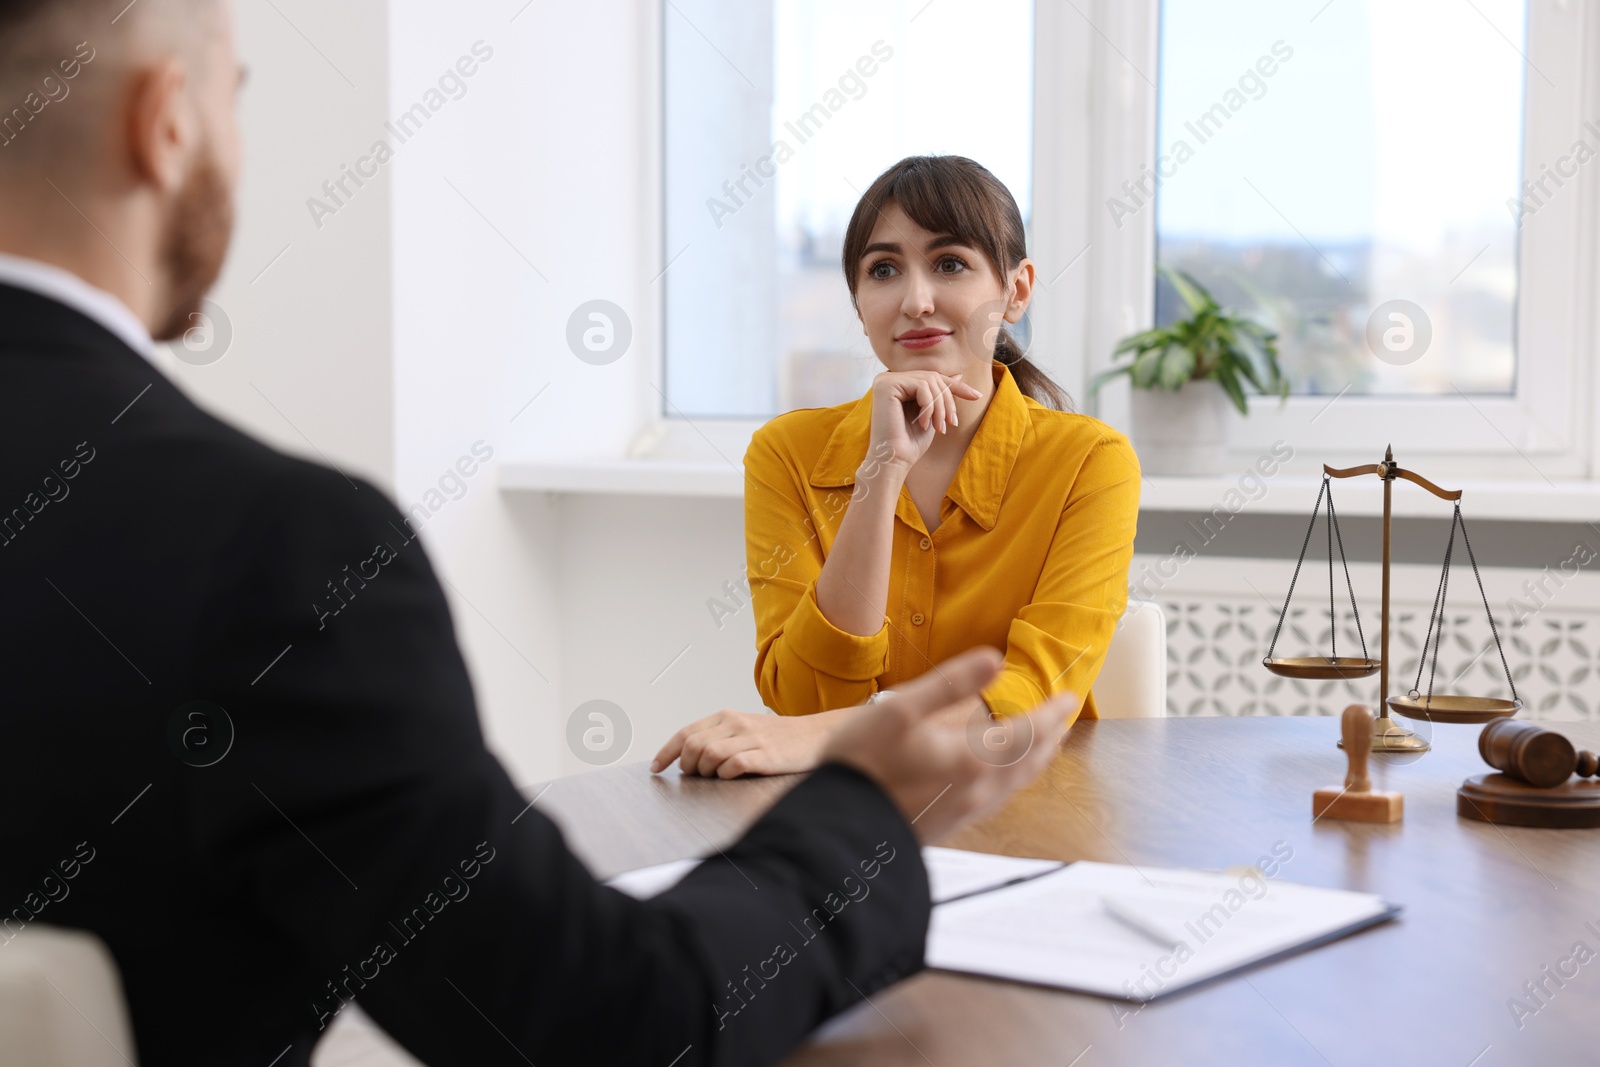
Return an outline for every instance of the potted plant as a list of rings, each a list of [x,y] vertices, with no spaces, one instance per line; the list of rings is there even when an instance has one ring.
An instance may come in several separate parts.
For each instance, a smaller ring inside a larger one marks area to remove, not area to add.
[[[1091,390],[1096,392],[1112,379],[1126,375],[1132,384],[1132,435],[1144,472],[1159,475],[1204,475],[1225,473],[1229,404],[1247,416],[1246,386],[1263,395],[1288,396],[1289,384],[1278,363],[1277,333],[1238,312],[1221,307],[1206,289],[1186,272],[1157,268],[1186,304],[1189,314],[1165,326],[1127,336],[1114,348],[1113,359],[1127,357],[1128,361],[1098,376]]]

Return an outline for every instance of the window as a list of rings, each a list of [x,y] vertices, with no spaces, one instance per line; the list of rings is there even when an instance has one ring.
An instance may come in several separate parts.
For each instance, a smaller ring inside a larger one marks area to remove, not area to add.
[[[839,261],[845,227],[859,196],[881,171],[907,154],[954,153],[976,158],[1008,186],[1028,219],[1032,204],[1033,84],[1033,4],[1028,0],[995,0],[979,5],[920,0],[864,4],[851,0],[667,0],[663,10],[663,196],[665,416],[759,420],[796,407],[838,404],[861,394],[879,368],[850,305]]]
[[[1156,262],[1192,273],[1224,304],[1248,309],[1277,329],[1285,369],[1297,393],[1413,396],[1514,395],[1518,248],[1527,41],[1525,0],[1408,0],[1402,3],[1338,0],[1309,21],[1276,0],[1165,0],[1162,6],[1157,133],[1160,179],[1156,200]],[[1164,325],[1184,310],[1170,285],[1156,291],[1155,320]]]
[[[1313,4],[1275,4],[1259,0],[1097,0],[1040,23],[1041,53],[1082,58],[1081,73],[1064,84],[1062,119],[1040,124],[1036,145],[1041,162],[1088,160],[1034,207],[1065,256],[1083,249],[1083,264],[1054,287],[1063,306],[1083,309],[1062,380],[1078,390],[1107,366],[1118,339],[1173,313],[1155,281],[1157,264],[1190,268],[1224,300],[1278,320],[1297,391],[1285,402],[1258,396],[1229,432],[1237,461],[1245,463],[1278,440],[1290,442],[1305,465],[1371,462],[1391,443],[1401,461],[1450,479],[1514,479],[1548,483],[1600,475],[1600,438],[1593,434],[1595,337],[1590,290],[1600,242],[1600,121],[1593,115],[1591,70],[1600,59],[1600,11],[1589,5],[1540,1],[1330,0]],[[1366,337],[1413,328],[1383,305],[1398,298],[1421,307],[1434,336],[1417,358],[1379,359]],[[1120,428],[1130,428],[1128,389],[1119,381],[1094,398],[1091,410]],[[1190,142],[1180,163],[1174,141]]]

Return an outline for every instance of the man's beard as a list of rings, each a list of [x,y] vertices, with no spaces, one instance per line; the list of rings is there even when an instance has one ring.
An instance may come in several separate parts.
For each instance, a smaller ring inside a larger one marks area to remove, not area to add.
[[[203,145],[201,156],[177,194],[168,222],[162,252],[162,265],[167,281],[170,309],[166,320],[154,336],[160,342],[180,338],[193,324],[193,317],[200,312],[202,299],[216,281],[226,256],[233,226],[234,207],[231,194],[209,144]]]

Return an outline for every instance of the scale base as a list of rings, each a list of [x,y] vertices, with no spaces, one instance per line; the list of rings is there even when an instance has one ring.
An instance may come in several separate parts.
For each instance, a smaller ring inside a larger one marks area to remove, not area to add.
[[[1415,733],[1401,726],[1393,719],[1386,715],[1374,719],[1371,748],[1373,752],[1396,752],[1419,753],[1428,751],[1432,748],[1429,742]],[[1338,744],[1339,749],[1345,748],[1342,739]]]

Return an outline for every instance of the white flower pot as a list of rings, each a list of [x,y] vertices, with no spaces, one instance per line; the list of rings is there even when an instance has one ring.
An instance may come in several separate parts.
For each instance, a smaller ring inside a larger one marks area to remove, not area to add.
[[[1235,412],[1225,390],[1214,380],[1190,380],[1176,392],[1159,389],[1132,389],[1132,438],[1143,472],[1148,475],[1191,476],[1226,474],[1229,424]]]

